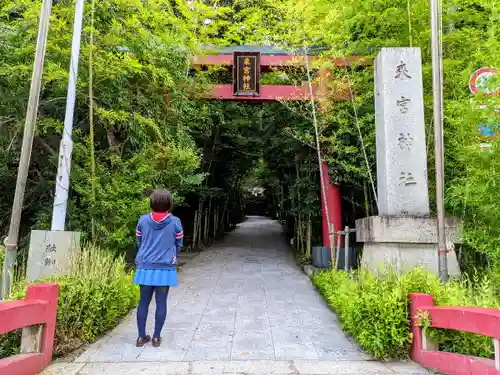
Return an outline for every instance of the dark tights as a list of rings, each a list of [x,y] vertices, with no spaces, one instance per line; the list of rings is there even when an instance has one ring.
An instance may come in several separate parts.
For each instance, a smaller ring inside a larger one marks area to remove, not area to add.
[[[154,338],[160,338],[162,329],[166,319],[167,311],[167,299],[169,288],[168,286],[157,287],[153,286],[148,286],[140,285],[140,300],[137,312],[137,320],[139,335],[140,339],[146,336],[146,324],[148,313],[150,303],[152,299],[153,293],[155,294],[156,306],[155,321]]]

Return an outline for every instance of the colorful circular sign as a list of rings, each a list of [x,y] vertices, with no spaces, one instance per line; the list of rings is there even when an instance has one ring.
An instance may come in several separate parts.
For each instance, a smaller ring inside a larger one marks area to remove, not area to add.
[[[500,83],[495,88],[491,88],[491,80],[499,73],[498,69],[485,67],[477,70],[472,75],[469,81],[469,87],[472,93],[475,94],[479,92],[481,93],[493,95],[500,95]]]
[[[477,126],[477,130],[480,136],[486,138],[495,138],[498,136],[498,132],[499,128],[498,125],[481,124]]]

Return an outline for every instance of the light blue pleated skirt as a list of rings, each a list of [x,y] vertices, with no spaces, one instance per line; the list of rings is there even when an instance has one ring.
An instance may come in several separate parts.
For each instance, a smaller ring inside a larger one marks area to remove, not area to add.
[[[158,286],[168,286],[177,287],[178,283],[177,270],[174,268],[170,268],[168,269],[137,269],[134,276],[133,283],[137,285]]]

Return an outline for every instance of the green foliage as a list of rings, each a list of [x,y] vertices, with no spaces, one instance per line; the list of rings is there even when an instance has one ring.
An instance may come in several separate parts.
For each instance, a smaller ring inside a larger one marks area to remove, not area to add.
[[[493,274],[499,271],[500,252],[498,226],[498,190],[495,183],[499,168],[498,147],[494,141],[488,151],[480,150],[479,143],[487,141],[477,136],[477,126],[482,123],[496,129],[498,123],[498,113],[493,109],[500,104],[500,97],[476,96],[471,107],[471,96],[468,86],[469,77],[475,70],[484,66],[500,67],[500,31],[499,27],[500,5],[496,0],[469,0],[461,2],[445,1],[443,5],[444,43],[445,163],[446,200],[448,214],[463,217],[464,223],[465,252],[481,252],[490,258]],[[432,105],[432,92],[430,38],[430,17],[429,2],[424,0],[411,1],[389,0],[370,2],[361,0],[349,1],[301,0],[297,1],[284,1],[283,7],[287,9],[281,35],[282,43],[292,45],[324,46],[327,50],[322,66],[329,66],[327,59],[332,56],[362,55],[368,57],[374,57],[381,47],[409,46],[418,47],[422,50],[427,142],[429,185],[431,201],[435,194]],[[332,125],[326,148],[332,156],[328,159],[336,179],[348,185],[361,186],[368,177],[369,168],[375,177],[375,148],[373,106],[373,68],[362,69],[338,69],[333,73],[336,78],[350,82],[355,96],[354,103],[342,102],[331,103],[321,122]],[[362,155],[356,128],[357,117],[368,154],[368,168]],[[370,211],[377,213],[372,194],[369,191]],[[293,21],[301,27],[287,28]],[[356,105],[357,116],[351,104]],[[486,109],[476,110],[482,104]],[[358,204],[360,197],[354,197]]]
[[[78,206],[89,207],[89,215],[80,217],[75,214],[70,222],[70,227],[90,233],[91,226],[90,217],[105,218],[107,220],[97,220],[96,235],[100,243],[120,253],[135,246],[135,227],[140,216],[150,210],[147,190],[152,187],[167,186],[174,192],[174,198],[177,203],[182,202],[183,195],[192,187],[199,185],[203,176],[190,173],[199,167],[199,161],[195,154],[178,146],[173,142],[167,145],[155,144],[147,145],[139,151],[125,160],[117,155],[108,155],[98,158],[96,168],[97,183],[96,199],[93,203],[91,187],[89,183],[92,177],[85,168],[76,173],[74,178],[76,191],[80,197],[79,204],[71,208],[76,211]]]
[[[106,332],[116,326],[120,321],[138,303],[138,290],[136,286],[131,284],[131,274],[126,271],[123,257],[115,258],[109,252],[88,246],[75,263],[69,275],[50,278],[43,281],[59,283],[60,289],[54,351],[54,356],[63,356],[81,346],[95,341]],[[4,357],[15,353],[19,349],[20,331],[15,331],[0,337],[0,357]],[[19,283],[9,299],[24,299],[27,285]]]
[[[123,251],[133,246],[134,221],[147,210],[143,193],[149,188],[167,186],[178,193],[178,201],[201,182],[202,176],[197,174],[199,163],[197,147],[189,135],[182,114],[191,109],[181,85],[190,81],[186,74],[193,44],[191,32],[175,14],[170,2],[166,0],[144,2],[107,0],[96,2],[94,44],[89,46],[90,22],[90,6],[86,7],[82,40],[73,135],[74,149],[70,197],[72,206],[68,218],[69,228],[81,230],[90,235],[93,220],[102,247]],[[71,42],[74,2],[60,1],[53,6],[34,147],[25,200],[22,233],[26,233],[31,226],[48,227],[53,196],[58,150],[64,116]],[[25,114],[34,53],[39,12],[39,2],[16,2],[6,1],[1,4],[2,11],[0,41],[2,55],[0,59],[0,124],[2,128],[0,139],[0,187],[8,199],[1,200],[0,227],[5,228],[8,220],[20,149],[20,136]],[[88,58],[91,48],[93,52],[95,123],[95,144],[89,144]],[[95,179],[91,174],[90,149],[95,148],[97,168]],[[92,181],[96,187],[96,199],[94,199],[91,186]]]
[[[445,290],[437,301],[437,305],[460,306],[468,306],[500,309],[500,300],[495,290],[495,285],[497,280],[493,281],[488,277],[475,273],[471,279],[463,283],[457,283]],[[440,346],[440,350],[451,352],[471,355],[488,358],[494,358],[494,349],[492,339],[484,336],[451,330],[434,329],[429,332],[431,336]]]
[[[273,47],[296,54],[317,53],[323,58],[312,65],[311,80],[318,83],[318,68],[333,68],[329,99],[316,102],[320,146],[334,182],[341,184],[346,215],[344,221],[351,226],[356,218],[376,214],[375,193],[375,147],[372,66],[341,68],[332,65],[331,58],[357,55],[373,58],[381,47],[413,46],[422,48],[430,194],[434,189],[431,63],[429,44],[429,5],[427,0],[342,1],[338,0],[250,0],[189,2],[164,0],[140,1],[105,0],[96,2],[94,44],[90,46],[90,7],[86,7],[78,80],[68,228],[82,230],[88,238],[95,226],[94,240],[105,248],[121,253],[134,247],[133,231],[138,216],[148,209],[144,192],[152,187],[167,186],[187,208],[186,218],[192,221],[196,210],[215,219],[203,224],[215,229],[226,218],[218,217],[243,206],[241,188],[261,159],[262,165],[258,182],[266,188],[270,205],[306,256],[310,241],[320,243],[319,175],[311,101],[272,103],[260,106],[214,101],[208,102],[187,94],[186,86],[199,93],[210,83],[229,82],[231,74],[218,67],[192,76],[189,67],[192,55],[229,45],[255,45]],[[499,3],[495,0],[466,0],[457,5],[449,1],[444,3],[444,72],[447,211],[465,219],[463,253],[482,252],[493,274],[500,274],[500,250],[498,222],[498,147],[494,142],[488,152],[478,150],[479,140],[473,130],[479,122],[494,124],[499,118],[494,109],[500,100],[477,96],[474,105],[486,105],[486,111],[471,110],[467,79],[480,66],[500,66]],[[74,4],[68,0],[57,1],[53,8],[33,154],[25,198],[21,234],[26,235],[32,227],[45,228],[49,226],[59,143],[64,119]],[[0,188],[5,198],[0,201],[0,229],[6,231],[14,189],[35,46],[40,2],[6,0],[1,3],[0,36]],[[304,68],[289,67],[262,74],[264,84],[301,84],[308,78]],[[89,144],[88,55],[93,52],[95,107],[95,143]],[[348,82],[354,94],[353,100],[337,100],[336,95]],[[96,151],[96,175],[91,174],[90,149]]]
[[[477,306],[482,307],[500,307],[500,302],[493,292],[489,278],[474,277],[474,282],[465,281],[461,282],[453,281],[443,286],[434,275],[420,269],[416,269],[401,276],[389,272],[386,278],[380,279],[365,271],[350,273],[331,271],[321,273],[314,277],[314,282],[329,304],[338,314],[344,329],[352,335],[364,349],[376,358],[409,358],[411,343],[411,336],[408,307],[408,293],[417,292],[428,293],[434,296],[437,305]],[[432,330],[431,334],[440,345],[441,350],[486,357],[491,357],[492,344],[489,338],[462,332],[442,330]]]

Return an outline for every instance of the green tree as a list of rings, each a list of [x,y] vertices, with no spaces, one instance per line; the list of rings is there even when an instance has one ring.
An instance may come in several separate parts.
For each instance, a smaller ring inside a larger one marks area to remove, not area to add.
[[[197,147],[187,132],[187,125],[181,118],[190,105],[182,88],[190,80],[186,74],[194,38],[186,25],[176,17],[169,1],[110,1],[96,1],[94,40],[94,46],[89,46],[90,20],[90,6],[86,9],[77,94],[77,107],[75,112],[74,153],[72,170],[71,211],[68,219],[69,227],[89,233],[92,219],[96,222],[97,233],[102,245],[120,250],[132,245],[135,222],[139,213],[146,210],[144,194],[147,188],[167,185],[181,196],[201,182],[202,176],[197,174],[199,162]],[[25,206],[25,230],[34,225],[46,228],[50,216],[58,149],[64,116],[73,14],[73,1],[58,1],[53,8],[38,121]],[[35,44],[40,3],[31,1],[13,2],[7,1],[2,4],[1,34],[0,83],[2,102],[0,113],[3,129],[0,141],[2,164],[2,187],[7,199],[2,199],[2,228],[6,225],[10,208],[20,144],[19,137],[24,118]],[[95,144],[89,144],[89,108],[88,95],[89,69],[87,57],[93,48],[95,127]],[[91,176],[90,148],[96,151],[96,176]],[[92,196],[91,182],[97,185],[96,199]],[[167,91],[171,93],[171,100],[166,100]]]

